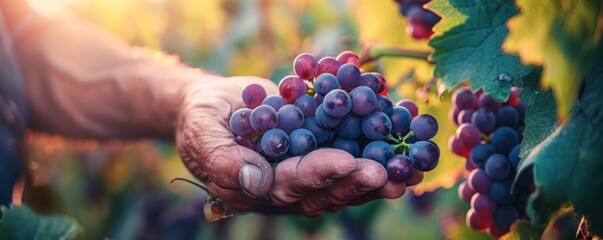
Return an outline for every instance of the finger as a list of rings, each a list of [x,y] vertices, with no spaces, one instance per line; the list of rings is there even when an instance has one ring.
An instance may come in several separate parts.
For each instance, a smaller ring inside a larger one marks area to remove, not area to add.
[[[309,192],[325,188],[333,184],[336,180],[348,175],[357,168],[357,161],[353,156],[343,150],[335,149],[322,149],[314,151],[303,157],[295,157],[287,159],[277,165],[274,175],[274,185],[273,190],[269,193],[270,198],[276,206],[283,206],[300,200]]]
[[[347,176],[335,182],[334,184],[323,191],[313,192],[300,201],[302,212],[307,215],[314,216],[322,211],[332,209],[346,205],[349,202],[367,193],[383,186],[387,181],[387,172],[380,164],[372,160],[366,159],[357,159],[357,169]]]
[[[424,178],[424,174],[422,171],[415,169],[413,172],[413,173],[410,178],[406,181],[406,185],[409,186],[413,186],[418,184],[422,182]]]
[[[205,185],[210,192],[213,196],[221,200],[225,203],[227,207],[233,211],[238,213],[247,212],[254,210],[258,208],[269,206],[266,202],[259,199],[254,199],[247,196],[246,194],[239,190],[232,190],[223,188],[212,182]]]
[[[376,190],[376,196],[380,198],[395,199],[400,197],[403,196],[406,190],[406,183],[404,182],[397,182],[387,181],[382,187]]]

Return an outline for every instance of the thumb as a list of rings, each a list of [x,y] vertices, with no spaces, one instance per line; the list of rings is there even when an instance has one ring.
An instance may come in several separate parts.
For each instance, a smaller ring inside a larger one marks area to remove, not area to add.
[[[264,198],[273,186],[274,178],[273,169],[270,163],[269,163],[260,155],[256,152],[244,147],[239,152],[244,162],[239,172],[239,182],[244,192],[252,198]]]

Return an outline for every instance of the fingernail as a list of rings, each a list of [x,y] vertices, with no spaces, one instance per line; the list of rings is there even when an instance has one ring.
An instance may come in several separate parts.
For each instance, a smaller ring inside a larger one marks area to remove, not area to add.
[[[244,190],[253,197],[260,197],[262,193],[262,186],[261,186],[263,178],[261,170],[256,166],[249,164],[245,164],[240,171],[240,181]]]

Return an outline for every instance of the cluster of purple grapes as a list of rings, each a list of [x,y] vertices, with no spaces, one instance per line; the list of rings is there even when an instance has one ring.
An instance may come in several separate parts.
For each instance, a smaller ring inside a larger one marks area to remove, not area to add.
[[[438,15],[431,11],[422,7],[431,0],[395,0],[395,2],[399,4],[399,10],[401,15],[406,16],[408,20],[406,28],[407,33],[411,35],[413,38],[418,40],[423,39],[428,39],[434,33],[432,29],[435,24],[441,19]]]
[[[471,204],[471,208],[468,212],[466,218],[467,224],[476,231],[487,231],[494,237],[499,237],[508,232],[512,224],[519,219],[527,219],[525,212],[528,196],[534,190],[532,171],[524,171],[514,187],[513,182],[517,173],[517,166],[519,162],[520,143],[522,138],[526,105],[518,99],[520,91],[517,87],[513,89],[507,102],[501,103],[494,100],[491,96],[480,91],[474,94],[470,89],[461,88],[454,92],[452,99],[454,106],[450,112],[451,119],[459,126],[455,134],[451,136],[448,143],[451,150],[456,154],[467,158],[466,168],[470,173],[467,180],[462,183],[459,188],[459,198]]]
[[[388,91],[385,80],[379,72],[364,72],[359,67],[360,63],[357,55],[350,51],[344,51],[336,57],[327,56],[317,61],[313,54],[303,53],[297,56],[293,64],[295,74],[284,77],[279,84],[279,95],[266,96],[266,92],[259,84],[250,84],[243,89],[242,97],[246,107],[235,111],[230,118],[230,128],[235,135],[238,143],[256,151],[265,157],[269,162],[277,163],[289,157],[304,155],[318,148],[335,148],[344,150],[354,156],[375,160],[386,168],[390,180],[414,185],[422,181],[422,172],[434,169],[439,161],[440,151],[436,143],[430,140],[438,132],[438,124],[435,118],[428,114],[418,115],[418,109],[415,103],[409,100],[401,100],[395,106],[387,95]]]

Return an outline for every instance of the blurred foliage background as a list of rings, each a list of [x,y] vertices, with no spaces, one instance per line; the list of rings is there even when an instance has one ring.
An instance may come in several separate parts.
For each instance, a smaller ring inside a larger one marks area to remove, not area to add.
[[[464,172],[464,160],[452,154],[447,147],[448,138],[457,128],[447,119],[450,106],[450,92],[440,92],[433,77],[433,66],[423,59],[383,58],[363,66],[365,70],[382,72],[386,78],[394,102],[403,98],[413,99],[419,104],[420,112],[433,114],[442,126],[435,139],[442,152],[439,167],[425,175],[424,182],[412,188],[401,199],[376,201],[360,207],[349,207],[339,212],[312,219],[289,216],[270,217],[253,214],[239,215],[210,225],[203,220],[202,205],[206,195],[194,186],[180,183],[169,184],[173,177],[193,178],[182,165],[171,143],[148,140],[127,143],[116,141],[99,143],[93,140],[69,140],[37,133],[29,133],[28,140],[31,156],[39,165],[36,186],[26,191],[25,202],[41,213],[64,213],[73,217],[83,226],[85,239],[235,239],[340,239],[354,236],[358,239],[467,239],[486,238],[486,234],[469,231],[463,219],[469,206],[457,197],[457,180]],[[426,41],[415,41],[404,32],[405,20],[400,16],[395,1],[389,0],[189,0],[30,0],[31,5],[46,14],[70,18],[104,30],[133,45],[174,55],[187,64],[223,75],[252,75],[268,78],[276,82],[291,72],[292,62],[298,53],[309,52],[317,56],[335,55],[344,50],[360,52],[363,47],[373,45],[402,47],[430,51]]]

